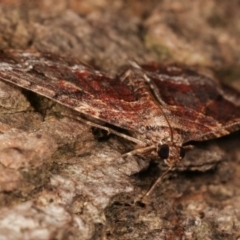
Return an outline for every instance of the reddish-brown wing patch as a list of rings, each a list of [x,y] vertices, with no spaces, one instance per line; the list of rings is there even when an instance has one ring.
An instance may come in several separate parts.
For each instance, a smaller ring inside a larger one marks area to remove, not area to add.
[[[225,86],[224,89],[218,81],[209,78],[198,74],[191,70],[184,67],[174,66],[164,66],[155,64],[141,66],[156,85],[160,94],[163,106],[170,110],[171,115],[167,115],[171,122],[177,122],[182,128],[177,130],[182,132],[184,142],[195,140],[200,141],[222,136],[234,131],[240,129],[240,94],[236,91]]]
[[[131,71],[125,72],[124,77],[110,76],[103,72],[95,70],[83,64],[76,59],[63,58],[49,54],[44,54],[33,52],[24,52],[11,50],[0,53],[0,79],[33,91],[71,108],[83,114],[113,125],[129,130],[133,136],[148,145],[172,141],[180,145],[191,140],[202,140],[225,135],[232,131],[240,128],[240,108],[236,101],[225,94],[221,87],[217,82],[182,67],[173,66],[149,65],[142,66],[144,70],[131,68]],[[159,103],[150,88],[151,83],[146,83],[145,76],[155,83],[158,94],[161,99]],[[171,140],[171,126],[174,138]],[[170,126],[165,119],[170,122]]]
[[[0,53],[0,79],[30,90],[54,100],[79,112],[92,117],[114,125],[123,128],[134,131],[138,128],[140,120],[148,117],[151,112],[158,108],[153,102],[149,100],[149,96],[141,96],[140,92],[130,88],[119,80],[119,78],[110,76],[106,73],[94,70],[83,64],[79,61],[75,59],[65,59],[49,54],[44,54],[33,52],[25,52],[13,50]]]

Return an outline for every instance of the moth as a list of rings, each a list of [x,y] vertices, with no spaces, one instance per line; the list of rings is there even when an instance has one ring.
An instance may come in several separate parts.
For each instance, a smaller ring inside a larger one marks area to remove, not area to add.
[[[168,170],[159,178],[146,195],[149,195],[159,181],[181,161],[185,154],[185,150],[191,141],[202,141],[223,136],[240,129],[240,94],[234,90],[222,87],[219,82],[199,74],[185,67],[176,65],[147,64],[140,66],[133,62],[121,75],[113,76],[88,66],[77,59],[58,56],[51,54],[29,51],[5,50],[0,53],[0,80],[6,81],[51,99],[76,111],[86,123],[96,127],[101,128],[134,142],[136,145],[135,149],[123,156],[148,153],[154,151],[156,155],[166,163]],[[115,130],[113,126],[127,130],[127,133]]]

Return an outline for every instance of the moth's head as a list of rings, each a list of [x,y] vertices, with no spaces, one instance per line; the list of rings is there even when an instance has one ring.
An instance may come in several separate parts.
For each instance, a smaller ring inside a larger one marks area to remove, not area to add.
[[[159,157],[164,160],[166,164],[170,167],[172,167],[176,165],[180,160],[184,158],[185,154],[185,149],[181,146],[180,146],[173,142],[168,142],[165,144],[159,144],[158,147],[157,152]]]

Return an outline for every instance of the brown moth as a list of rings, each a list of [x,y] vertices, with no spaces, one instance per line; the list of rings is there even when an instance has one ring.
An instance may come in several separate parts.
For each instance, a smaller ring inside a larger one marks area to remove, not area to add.
[[[62,58],[51,54],[47,54],[31,51],[6,50],[0,53],[0,80],[6,81],[49,98],[78,112],[86,123],[109,131],[136,143],[136,149],[122,156],[138,154],[154,151],[166,163],[169,168],[157,181],[146,195],[149,195],[152,190],[167,172],[173,169],[184,156],[186,147],[190,141],[202,141],[223,136],[240,129],[240,93],[224,88],[216,81],[206,77],[186,68],[175,65],[164,66],[159,64],[152,64],[140,66],[134,63],[120,76],[111,76],[101,71],[95,70],[76,59]],[[127,130],[129,134],[123,134],[111,128],[112,125]],[[92,118],[89,122],[88,117]]]

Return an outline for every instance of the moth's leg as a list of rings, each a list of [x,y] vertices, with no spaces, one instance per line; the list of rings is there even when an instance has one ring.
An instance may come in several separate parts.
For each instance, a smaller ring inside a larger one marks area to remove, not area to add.
[[[133,150],[124,154],[121,155],[122,158],[125,158],[129,156],[133,156],[134,155],[148,152],[154,149],[156,149],[156,146],[154,145],[146,147],[141,147]],[[105,164],[103,163],[108,163],[115,160],[114,157],[113,159],[106,161],[102,161],[95,164],[85,169],[84,172],[87,173],[91,170],[99,166]]]
[[[129,156],[133,156],[134,155],[148,152],[157,148],[156,147],[155,145],[150,145],[152,146],[142,147],[138,148],[124,154],[122,154],[123,159],[124,158]]]
[[[190,150],[194,149],[194,145],[185,145],[187,146],[182,146],[182,148],[184,148],[186,150]]]
[[[145,144],[141,141],[135,138],[122,133],[119,133],[119,132],[107,127],[101,125],[90,121],[74,115],[72,114],[68,114],[67,117],[70,117],[77,120],[78,121],[88,125],[92,127],[94,127],[105,130],[108,134],[111,133],[113,134],[121,137],[137,144],[141,146],[145,146]]]
[[[144,144],[143,142],[135,138],[122,133],[120,133],[110,128],[106,127],[103,126],[92,122],[84,119],[78,118],[78,120],[83,122],[84,123],[93,127],[99,128],[104,130],[108,132],[121,137],[135,143],[143,146]]]

